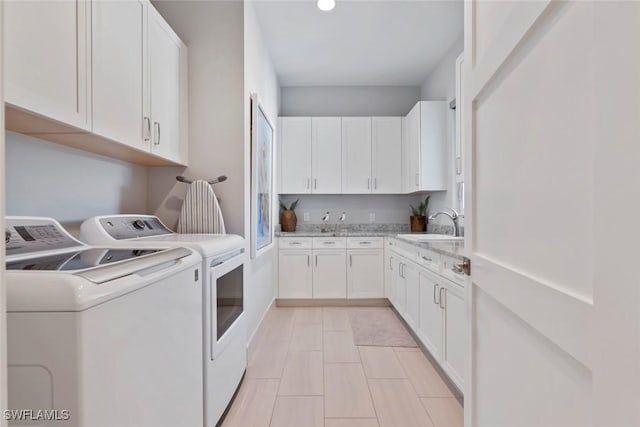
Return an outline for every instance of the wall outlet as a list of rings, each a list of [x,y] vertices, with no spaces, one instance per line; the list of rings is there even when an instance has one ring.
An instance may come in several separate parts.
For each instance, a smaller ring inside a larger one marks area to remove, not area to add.
[[[369,216],[369,222],[375,222],[376,220],[376,214],[374,213],[370,213]]]
[[[309,212],[304,212],[303,215],[303,221],[308,222],[310,220],[310,216]]]

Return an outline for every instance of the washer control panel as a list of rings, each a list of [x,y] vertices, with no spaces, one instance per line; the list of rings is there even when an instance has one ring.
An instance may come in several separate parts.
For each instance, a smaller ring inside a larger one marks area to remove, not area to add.
[[[84,245],[72,237],[57,221],[47,218],[7,217],[6,221],[5,238],[6,252],[8,256],[46,251],[51,251],[82,246]]]
[[[110,236],[116,240],[122,240],[170,234],[174,234],[157,217],[151,216],[124,216],[104,217],[99,220],[100,225]]]

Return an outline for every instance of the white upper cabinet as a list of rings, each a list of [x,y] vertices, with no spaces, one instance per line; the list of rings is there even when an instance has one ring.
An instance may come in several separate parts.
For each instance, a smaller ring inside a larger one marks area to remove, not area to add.
[[[280,183],[281,193],[286,194],[311,194],[311,117],[281,117],[279,123],[280,125],[278,130],[280,145]]]
[[[374,117],[371,119],[372,127],[372,192],[382,194],[396,194],[402,192],[402,117]]]
[[[147,50],[147,3],[143,1],[95,1],[92,5],[92,53],[93,111],[93,133],[148,152],[150,148],[151,123],[149,118],[147,76],[148,71]]]
[[[186,161],[181,150],[180,119],[180,54],[182,46],[182,42],[157,11],[153,8],[149,8],[148,22],[149,76],[150,116],[152,124],[152,152],[157,155],[181,163]]]
[[[312,193],[319,194],[336,194],[341,193],[341,159],[342,155],[341,136],[341,117],[313,117],[312,122]]]
[[[420,101],[409,113],[406,118],[406,135],[403,139],[404,165],[404,191],[408,193],[419,191],[442,191],[447,189],[447,169],[446,122],[447,104],[443,101]]]
[[[5,101],[10,105],[74,127],[80,130],[90,130],[89,96],[90,92],[89,77],[90,55],[89,36],[90,32],[89,5],[87,1],[80,0],[76,1],[63,0],[54,2],[36,1],[12,1],[4,2],[4,29]],[[45,127],[36,130],[40,132],[53,131]],[[23,129],[13,127],[14,130],[23,131]]]
[[[372,178],[372,121],[370,117],[342,117],[342,193],[370,193],[373,185]]]

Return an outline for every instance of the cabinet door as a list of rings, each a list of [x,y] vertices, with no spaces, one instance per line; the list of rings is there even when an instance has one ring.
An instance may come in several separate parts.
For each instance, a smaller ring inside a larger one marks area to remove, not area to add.
[[[93,133],[145,151],[150,150],[150,127],[146,81],[147,69],[146,36],[147,2],[135,1],[92,1],[92,49]]]
[[[417,330],[419,311],[419,277],[417,268],[413,263],[406,264],[404,275],[406,290],[406,301],[404,318],[411,328],[415,331]]]
[[[397,266],[397,259],[393,252],[389,250],[385,250],[385,273],[384,296],[387,297],[393,304],[393,298],[392,294],[393,288],[393,281],[395,277]]]
[[[346,251],[313,251],[314,262],[313,273],[313,298],[346,298],[347,294],[346,289],[347,289],[346,278],[347,274],[346,267]]]
[[[280,136],[280,148],[281,152],[280,159],[280,171],[281,193],[286,194],[311,194],[311,128],[312,130],[311,118],[307,117],[284,117],[280,119],[280,126],[278,133]]]
[[[279,298],[291,298],[295,299],[312,298],[312,272],[311,259],[312,255],[311,251],[279,251],[279,280],[278,284],[279,290]]]
[[[88,1],[63,0],[54,2],[36,1],[4,1],[4,31],[5,101],[9,104],[85,130],[90,130],[89,95],[88,75],[90,62],[89,43],[90,26]]]
[[[441,354],[443,338],[443,312],[439,303],[441,281],[435,276],[423,270],[419,271],[419,302],[420,300],[418,329],[417,334],[425,346],[437,361],[441,360]]]
[[[404,145],[403,149],[404,157],[404,191],[408,193],[414,192],[420,189],[419,169],[420,149],[420,131],[421,125],[420,102],[409,112],[406,118],[406,135],[404,139]]]
[[[341,192],[341,121],[340,117],[313,117],[312,122],[312,193],[321,194],[337,194]]]
[[[384,294],[384,279],[383,250],[351,250],[347,252],[348,261],[347,292],[347,298],[382,298]]]
[[[342,117],[342,193],[371,193],[373,184],[372,179],[371,122],[371,118],[367,117]]]
[[[406,282],[405,275],[407,264],[403,262],[402,258],[399,258],[397,270],[397,274],[394,283],[394,297],[395,303],[394,305],[396,309],[403,317],[405,316],[406,300]]]
[[[398,194],[402,192],[402,117],[372,117],[372,192],[382,194]]]
[[[466,335],[465,320],[465,306],[463,288],[453,283],[443,279],[443,283],[444,289],[441,293],[441,304],[444,308],[444,343],[442,355],[442,366],[445,371],[457,386],[461,389],[463,389],[464,355]]]
[[[180,100],[179,96],[180,80],[180,40],[166,22],[154,8],[149,7],[149,78],[150,112],[152,124],[152,152],[162,157],[179,162],[181,161],[180,142]]]
[[[447,115],[452,113],[445,101],[420,101],[419,135],[418,139],[419,143],[418,160],[417,168],[419,173],[419,178],[418,182],[420,191],[438,191],[447,190],[447,173],[448,169],[447,152]]]

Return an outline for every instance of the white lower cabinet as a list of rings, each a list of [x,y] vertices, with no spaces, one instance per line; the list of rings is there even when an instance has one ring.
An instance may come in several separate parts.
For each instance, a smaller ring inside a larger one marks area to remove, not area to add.
[[[418,270],[417,266],[412,263],[405,264],[403,275],[405,280],[406,295],[405,312],[405,320],[414,331],[417,329],[419,316],[419,300],[418,296],[419,278]]]
[[[321,250],[317,251],[313,251],[314,264],[313,271],[313,298],[346,298],[346,253],[342,250]]]
[[[421,269],[419,273],[419,306],[420,313],[417,334],[425,346],[438,361],[441,357],[443,336],[443,315],[439,300],[440,284],[437,276]]]
[[[445,371],[457,386],[461,388],[463,383],[464,363],[465,333],[465,309],[464,292],[462,287],[447,280],[443,280],[443,290],[440,295],[444,316],[444,333],[445,337],[441,365]]]
[[[312,250],[281,250],[279,253],[279,298],[302,299],[313,297],[312,280],[312,268],[311,264]]]
[[[369,250],[347,250],[348,263],[347,274],[347,298],[382,298],[384,295],[384,266],[383,251],[378,249],[373,249]]]

